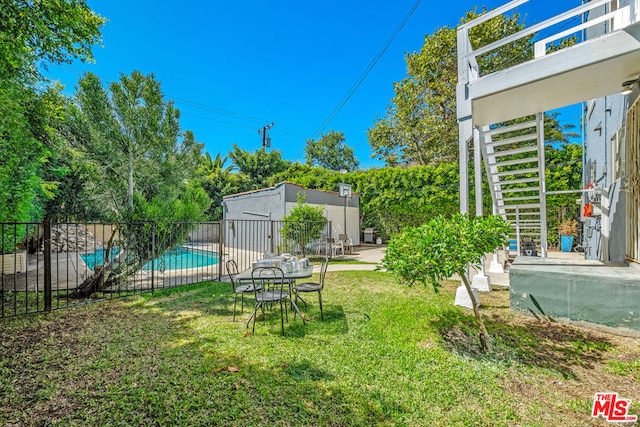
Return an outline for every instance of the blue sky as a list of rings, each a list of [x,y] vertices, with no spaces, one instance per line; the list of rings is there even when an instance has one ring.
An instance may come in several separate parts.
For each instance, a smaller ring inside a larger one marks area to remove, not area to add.
[[[92,71],[105,82],[117,80],[120,74],[138,70],[144,73],[154,73],[167,97],[174,100],[182,113],[181,124],[183,129],[190,129],[211,155],[228,153],[233,143],[251,151],[261,146],[260,128],[273,122],[274,126],[269,132],[273,148],[281,151],[285,159],[303,162],[305,141],[332,130],[344,132],[347,144],[355,149],[362,168],[383,165],[371,156],[365,133],[385,112],[393,93],[393,83],[406,76],[404,53],[418,51],[424,42],[424,36],[443,26],[455,27],[465,12],[477,5],[494,8],[507,2],[490,0],[480,3],[469,1],[422,1],[372,70],[350,99],[327,125],[322,126],[390,38],[415,4],[416,0],[379,1],[350,0],[326,0],[321,2],[248,0],[185,0],[181,1],[117,0],[100,1],[88,0],[92,9],[109,20],[103,30],[103,47],[94,48],[96,62],[92,64],[51,65],[46,73],[48,78],[61,81],[71,94],[82,71]],[[581,4],[580,0],[545,1],[535,0],[520,7],[520,12],[527,14],[526,23],[531,24]],[[577,121],[578,107],[563,112],[560,121]]]

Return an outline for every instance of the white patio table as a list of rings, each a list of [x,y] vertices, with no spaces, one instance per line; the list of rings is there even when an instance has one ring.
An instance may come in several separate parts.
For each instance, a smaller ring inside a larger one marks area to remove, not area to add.
[[[294,281],[300,279],[311,277],[313,273],[313,265],[308,266],[298,270],[294,270],[291,272],[287,272],[283,270],[284,278],[290,281]],[[246,281],[252,280],[252,273],[253,269],[249,269],[245,270],[240,273],[236,275],[236,279]]]

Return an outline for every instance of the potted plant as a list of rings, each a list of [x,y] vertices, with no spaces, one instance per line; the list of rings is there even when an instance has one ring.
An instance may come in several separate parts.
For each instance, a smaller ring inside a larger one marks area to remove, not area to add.
[[[574,238],[577,234],[577,230],[578,224],[575,219],[566,219],[559,223],[558,230],[561,240],[561,248],[562,252],[571,252],[572,247]]]

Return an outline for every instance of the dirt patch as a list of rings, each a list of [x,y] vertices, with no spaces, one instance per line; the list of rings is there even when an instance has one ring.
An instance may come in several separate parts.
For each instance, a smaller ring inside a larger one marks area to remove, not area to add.
[[[620,397],[632,400],[631,414],[640,414],[640,338],[626,337],[605,332],[517,314],[509,310],[509,292],[505,289],[482,294],[483,307],[481,311],[492,340],[493,348],[489,354],[483,354],[480,350],[476,324],[472,322],[465,322],[441,329],[443,344],[452,351],[470,357],[497,360],[505,364],[503,385],[506,392],[523,402],[536,401],[546,407],[549,420],[567,419],[564,426],[611,425],[603,419],[594,419],[589,415],[596,392],[617,392]],[[541,368],[549,371],[550,375],[542,376],[528,368]],[[527,419],[527,413],[520,413],[521,419]]]

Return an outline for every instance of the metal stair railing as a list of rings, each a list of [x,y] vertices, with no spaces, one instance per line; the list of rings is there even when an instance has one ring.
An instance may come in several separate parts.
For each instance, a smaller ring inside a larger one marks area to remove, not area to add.
[[[544,178],[544,119],[541,113],[532,120],[508,126],[484,127],[479,131],[480,145],[490,186],[490,190],[496,214],[501,215],[514,225],[514,236],[518,243],[518,253],[520,249],[520,241],[523,236],[534,238],[543,256],[546,256],[547,244],[545,187]],[[528,154],[534,152],[536,156],[531,158]]]

